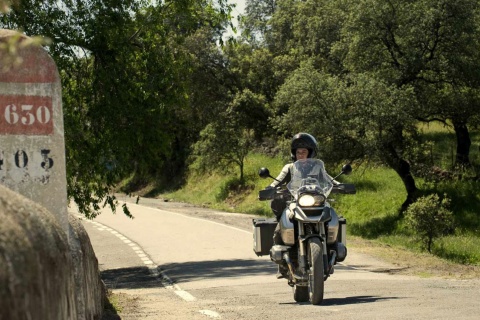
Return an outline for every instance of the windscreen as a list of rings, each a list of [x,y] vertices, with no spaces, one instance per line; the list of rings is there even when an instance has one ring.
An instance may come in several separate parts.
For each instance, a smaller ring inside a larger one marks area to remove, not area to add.
[[[300,188],[305,189],[307,186],[309,190],[315,190],[319,193],[324,194],[327,198],[333,187],[333,183],[325,170],[324,164],[321,160],[308,158],[310,159],[297,160],[293,165],[291,181],[286,185],[291,194],[296,197]]]

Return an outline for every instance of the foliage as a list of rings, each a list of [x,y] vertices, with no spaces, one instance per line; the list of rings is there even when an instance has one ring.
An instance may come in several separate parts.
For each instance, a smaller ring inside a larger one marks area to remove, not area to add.
[[[178,48],[188,59],[183,66],[183,72],[190,77],[185,80],[186,92],[188,96],[188,106],[179,110],[182,128],[188,132],[184,143],[188,145],[194,143],[198,133],[210,123],[216,120],[219,113],[223,112],[231,101],[231,97],[236,87],[236,79],[233,75],[231,70],[225,67],[228,63],[227,58],[216,44],[212,40],[214,37],[213,31],[208,28],[202,28],[188,36]]]
[[[407,226],[414,231],[414,235],[420,239],[426,249],[431,252],[434,239],[448,234],[452,232],[454,223],[454,217],[452,211],[449,210],[450,200],[445,196],[441,201],[437,194],[432,194],[427,196],[421,197],[415,202],[408,207],[405,215]]]
[[[371,72],[388,83],[401,87],[407,84],[414,87],[418,104],[411,115],[422,121],[444,120],[450,119],[457,135],[457,163],[462,164],[469,163],[470,140],[467,124],[472,121],[478,113],[478,94],[479,74],[471,71],[478,58],[479,47],[478,36],[478,2],[473,0],[449,1],[420,0],[404,2],[400,0],[386,1],[356,1],[343,28],[343,39],[335,45],[335,52],[344,58],[344,64],[347,69],[354,72]]]
[[[97,209],[106,202],[115,205],[114,199],[108,195],[109,188],[129,176],[133,183],[149,179],[159,182],[181,181],[185,172],[189,174],[186,186],[194,200],[184,195],[183,201],[192,201],[263,214],[269,212],[267,203],[256,204],[256,193],[266,181],[257,181],[258,158],[250,152],[254,145],[274,140],[283,151],[293,133],[304,131],[314,134],[319,142],[320,156],[329,168],[336,168],[341,160],[352,162],[360,174],[343,178],[358,183],[358,195],[338,198],[337,207],[348,219],[350,232],[366,237],[411,244],[405,218],[398,213],[419,195],[433,193],[446,194],[452,202],[452,210],[466,240],[461,241],[454,235],[439,239],[432,252],[463,261],[475,261],[475,254],[459,252],[451,243],[477,243],[469,239],[479,227],[478,165],[479,84],[479,1],[415,0],[304,0],[249,0],[240,25],[243,29],[242,38],[221,45],[222,32],[229,23],[230,9],[225,0],[188,0],[153,2],[128,0],[54,1],[25,0],[21,3],[14,1],[10,13],[0,15],[1,26],[25,31],[29,35],[47,36],[53,41],[47,48],[57,63],[62,77],[66,137],[68,192],[84,212]],[[260,162],[269,163],[271,172],[279,171],[283,162],[279,159],[262,158]],[[441,132],[424,131],[422,122],[430,126],[443,125]],[[187,159],[191,159],[191,171],[187,172]],[[205,187],[192,186],[192,180]]]
[[[360,74],[343,79],[338,77],[323,74],[316,70],[311,63],[302,63],[300,68],[290,75],[280,89],[276,97],[277,105],[285,104],[289,106],[288,111],[277,122],[280,129],[292,133],[299,131],[305,131],[315,135],[320,142],[319,147],[323,158],[330,161],[339,161],[346,158],[351,161],[367,157],[371,159],[379,159],[388,165],[397,172],[404,182],[407,192],[407,201],[412,199],[416,190],[415,183],[411,174],[408,169],[409,165],[406,160],[411,156],[412,148],[416,142],[416,133],[415,120],[409,112],[416,105],[412,89],[406,86],[400,88],[389,84],[368,74]]]
[[[258,201],[258,191],[264,189],[271,182],[258,177],[258,171],[260,167],[267,167],[273,172],[279,172],[283,166],[283,162],[278,158],[272,158],[262,154],[250,153],[245,160],[245,178],[243,182],[239,180],[237,172],[230,167],[229,170],[223,172],[217,171],[201,174],[198,170],[190,171],[187,181],[183,187],[175,191],[164,192],[160,197],[187,202],[219,209],[231,212],[242,212],[267,216],[273,216],[268,201]],[[248,187],[239,192],[231,192],[233,187],[237,187],[241,185]]]
[[[448,1],[418,0],[407,2],[396,0],[386,2],[377,0],[351,1],[312,0],[303,1],[279,0],[262,13],[248,9],[245,21],[256,22],[263,27],[255,29],[261,33],[262,45],[277,63],[269,71],[271,82],[279,84],[274,87],[275,115],[270,121],[280,134],[285,136],[297,131],[319,131],[325,144],[324,156],[342,157],[331,146],[342,145],[342,150],[352,150],[351,158],[367,157],[373,160],[380,159],[398,173],[405,185],[407,196],[403,209],[416,198],[417,187],[411,169],[412,161],[425,161],[420,155],[427,144],[421,146],[416,128],[417,121],[450,120],[457,135],[456,163],[469,163],[470,141],[468,124],[475,122],[480,111],[477,107],[479,74],[472,71],[479,51],[478,32],[478,3],[473,0],[464,0],[453,3]],[[312,116],[308,125],[304,120],[308,114]],[[295,115],[301,122],[292,121]],[[256,1],[264,5],[269,1]]]
[[[268,30],[267,22],[272,16],[276,8],[276,0],[246,0],[245,15],[240,18],[240,26],[242,29],[242,35],[251,45],[255,47],[260,45],[264,39],[264,37]]]
[[[182,122],[182,112],[188,105],[189,81],[188,63],[192,59],[187,50],[180,50],[184,40],[200,29],[209,28],[211,44],[221,35],[229,18],[230,6],[221,0],[215,2],[186,0],[158,2],[150,5],[145,1],[124,0],[62,1],[25,0],[13,5],[11,11],[0,18],[0,26],[12,29],[21,29],[28,35],[41,35],[52,39],[52,43],[47,49],[56,62],[62,78],[66,144],[68,196],[74,199],[82,212],[88,216],[94,216],[104,201],[115,208],[115,199],[109,195],[109,189],[121,179],[134,172],[139,176],[154,176],[165,167],[177,169],[171,162],[179,161],[181,166],[189,145],[183,145],[180,140],[191,135],[189,124]],[[178,127],[177,122],[184,124]]]
[[[252,148],[254,138],[254,134],[253,130],[239,126],[238,123],[230,122],[225,118],[220,118],[219,121],[210,123],[206,127],[200,134],[200,138],[193,146],[193,151],[192,155],[193,159],[192,169],[201,172],[211,172],[215,170],[225,170],[232,163],[237,165],[239,169],[239,179],[244,182],[244,164],[245,158]]]

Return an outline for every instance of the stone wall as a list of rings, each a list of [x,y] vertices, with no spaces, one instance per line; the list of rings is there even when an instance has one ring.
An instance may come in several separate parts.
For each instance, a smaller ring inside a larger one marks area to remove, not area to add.
[[[69,238],[55,217],[43,207],[5,187],[0,184],[0,320],[39,319],[59,320],[72,319],[101,319],[105,289],[99,277],[98,263],[86,232],[76,218],[71,216],[69,220]]]
[[[72,214],[69,214],[69,226],[70,234],[69,239],[70,247],[70,251],[72,255],[74,268],[73,268],[75,283],[75,293],[77,316],[78,320],[100,319],[103,311],[103,304],[106,293],[105,287],[100,277],[99,272],[98,262],[96,257],[88,235],[79,219]]]

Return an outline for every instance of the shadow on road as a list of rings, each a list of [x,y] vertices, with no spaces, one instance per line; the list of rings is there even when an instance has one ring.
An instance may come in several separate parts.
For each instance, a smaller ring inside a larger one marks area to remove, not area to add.
[[[352,297],[325,299],[324,300],[321,306],[334,306],[349,305],[356,304],[371,303],[383,300],[389,300],[400,299],[397,297],[387,297],[365,296],[352,296]]]
[[[158,287],[162,285],[158,278],[154,277],[149,271],[148,267],[133,267],[129,268],[125,268],[106,270],[101,272],[101,277],[108,289],[130,289],[143,288]]]
[[[179,283],[193,281],[201,279],[218,278],[218,277],[227,278],[262,275],[271,275],[277,273],[277,268],[275,264],[268,260],[240,260],[221,260],[194,262],[178,263],[167,264],[161,266],[161,270],[165,272]]]
[[[350,305],[377,302],[383,300],[389,300],[400,299],[397,297],[385,297],[365,296],[352,296],[354,297],[336,298],[329,298],[331,299],[325,298],[320,306],[319,304],[318,307],[327,306],[335,306]],[[304,305],[310,305],[310,302],[303,302],[299,303],[295,302],[290,302],[288,303],[281,303],[279,304]]]
[[[277,271],[276,265],[270,261],[266,260],[217,260],[211,261],[177,263],[162,265],[159,271],[165,272],[174,282],[178,283],[194,281],[202,279],[217,278],[228,278],[249,276],[262,275],[274,275]],[[101,278],[109,289],[129,289],[142,288],[161,287],[162,284],[159,278],[152,275],[147,267],[135,267],[131,268],[125,268],[106,270],[101,272]]]

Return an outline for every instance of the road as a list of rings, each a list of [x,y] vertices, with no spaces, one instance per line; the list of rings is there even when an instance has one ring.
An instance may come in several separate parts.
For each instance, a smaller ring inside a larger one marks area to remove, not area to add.
[[[276,267],[267,257],[257,257],[252,251],[251,216],[246,215],[225,213],[179,204],[170,204],[142,198],[138,205],[130,202],[129,207],[135,218],[129,219],[121,213],[114,215],[107,210],[93,221],[84,221],[84,225],[90,237],[102,271],[102,276],[108,287],[119,293],[130,297],[137,307],[121,315],[122,319],[347,319],[478,319],[480,312],[480,281],[421,278],[412,276],[396,275],[394,267],[350,249],[346,262],[337,266],[335,272],[325,284],[325,300],[320,306],[294,302],[291,289],[284,280],[275,279]]]

